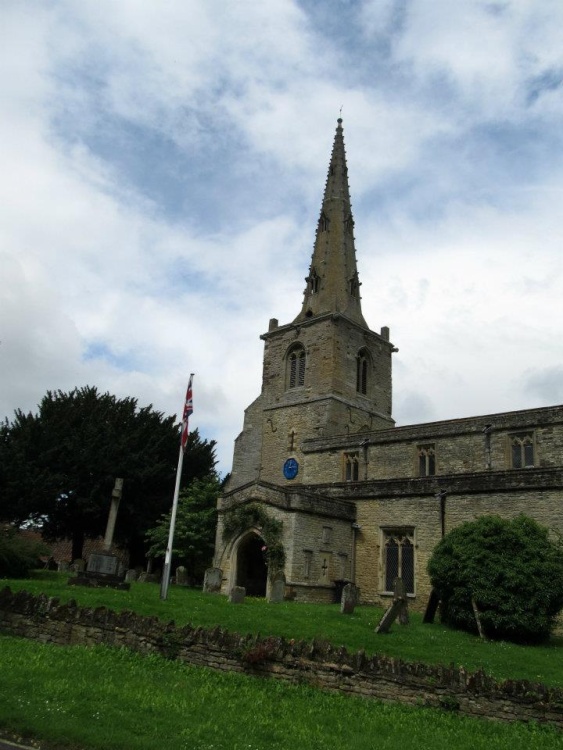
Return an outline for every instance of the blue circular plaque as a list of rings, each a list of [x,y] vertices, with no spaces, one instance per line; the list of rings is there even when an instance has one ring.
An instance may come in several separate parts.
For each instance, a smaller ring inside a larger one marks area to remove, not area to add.
[[[293,458],[290,458],[285,461],[283,468],[283,473],[286,479],[290,480],[295,478],[298,474],[299,466],[297,460]]]

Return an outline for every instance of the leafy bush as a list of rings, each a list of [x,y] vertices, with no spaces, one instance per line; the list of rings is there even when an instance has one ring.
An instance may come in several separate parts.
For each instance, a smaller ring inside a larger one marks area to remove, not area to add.
[[[441,600],[441,620],[454,627],[473,632],[477,630],[475,605],[486,637],[532,643],[547,639],[554,626],[557,615],[563,607],[563,552],[561,544],[550,540],[546,529],[523,514],[512,520],[507,520],[497,516],[484,516],[473,522],[464,523],[447,534],[435,549],[427,567],[431,581]]]
[[[29,575],[30,571],[38,565],[40,556],[49,552],[45,546],[29,540],[19,534],[16,528],[8,525],[0,526],[0,576],[5,577],[25,578]]]
[[[174,565],[186,565],[193,583],[201,583],[206,568],[211,564],[214,550],[215,533],[217,520],[216,503],[220,490],[220,483],[216,476],[212,475],[201,479],[195,479],[186,489],[182,490],[179,497],[175,526],[173,553]],[[147,532],[146,539],[150,546],[149,555],[155,557],[164,557],[167,548],[171,516],[170,512],[162,516],[157,526]]]

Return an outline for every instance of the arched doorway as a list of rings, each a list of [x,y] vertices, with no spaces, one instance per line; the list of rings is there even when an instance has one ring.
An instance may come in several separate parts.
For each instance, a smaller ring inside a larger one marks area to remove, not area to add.
[[[237,552],[237,568],[236,585],[245,587],[247,596],[263,597],[266,595],[267,573],[267,568],[262,549],[264,542],[260,537],[255,534],[250,534],[240,542]]]

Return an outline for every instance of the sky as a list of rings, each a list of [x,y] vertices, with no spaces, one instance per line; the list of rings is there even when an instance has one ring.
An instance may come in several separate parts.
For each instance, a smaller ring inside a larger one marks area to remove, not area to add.
[[[264,333],[271,317],[288,324],[300,312],[337,118],[343,116],[364,318],[374,331],[388,325],[395,346],[393,416],[402,425],[563,403],[563,3],[559,0],[236,0],[1,0],[0,23],[0,418],[13,419],[15,409],[34,412],[46,392],[90,385],[180,418],[189,372],[194,372],[194,412],[189,425],[216,442],[220,472],[230,471],[234,438],[242,428],[244,410],[260,393]]]

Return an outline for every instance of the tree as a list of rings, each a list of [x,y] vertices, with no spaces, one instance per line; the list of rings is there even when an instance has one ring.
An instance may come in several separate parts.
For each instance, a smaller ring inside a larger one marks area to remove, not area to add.
[[[174,564],[186,566],[192,579],[198,582],[202,580],[206,568],[210,565],[213,556],[217,516],[216,505],[221,486],[215,474],[205,478],[195,480],[179,494],[175,526],[173,548]],[[170,524],[171,512],[167,512],[160,520],[156,526],[147,533],[146,538],[150,545],[149,554],[154,557],[164,556],[167,548]]]
[[[179,449],[179,427],[172,416],[166,417],[151,406],[139,408],[135,398],[118,399],[108,393],[100,394],[95,387],[85,387],[68,392],[48,392],[42,400],[37,414],[16,411],[13,423],[4,422],[0,434],[0,488],[3,498],[0,514],[4,520],[16,523],[32,520],[41,525],[44,537],[49,540],[71,538],[73,543],[72,559],[81,558],[84,539],[100,536],[105,531],[112,488],[116,477],[124,478],[124,489],[117,519],[115,539],[119,544],[128,545],[133,564],[142,562],[144,555],[144,534],[171,504]],[[183,483],[215,471],[215,441],[202,441],[195,429],[189,437],[184,463]]]
[[[24,537],[12,525],[0,525],[0,577],[26,578],[31,570],[37,567],[41,556],[48,554],[48,548],[42,544]]]
[[[473,522],[465,523],[449,532],[437,546],[429,562],[428,569],[432,584],[440,597],[442,621],[454,627],[475,632],[478,618],[487,637],[530,643],[547,639],[563,606],[563,559],[561,543],[550,540],[548,530],[523,514],[510,521],[497,516],[484,516]]]

